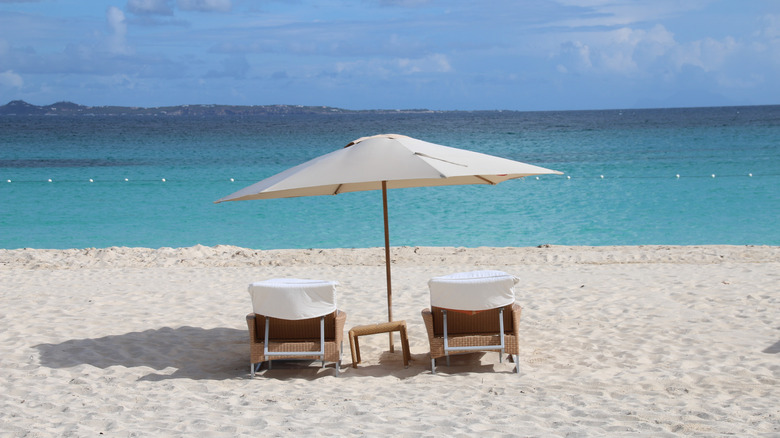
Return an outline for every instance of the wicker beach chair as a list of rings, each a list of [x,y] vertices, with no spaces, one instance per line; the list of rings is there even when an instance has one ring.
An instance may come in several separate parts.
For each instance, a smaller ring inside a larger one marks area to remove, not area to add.
[[[436,358],[446,357],[449,366],[449,355],[483,351],[498,351],[502,362],[504,354],[512,355],[519,375],[519,322],[522,308],[515,302],[514,287],[518,279],[502,271],[474,271],[433,278],[429,282],[431,308],[422,310],[422,316],[427,330],[430,347],[432,373],[436,373]]]
[[[254,283],[249,286],[249,292],[252,299],[253,313],[248,314],[246,318],[250,337],[250,370],[253,377],[264,361],[271,370],[271,360],[292,359],[321,360],[323,368],[326,362],[335,362],[336,376],[340,373],[343,337],[346,314],[336,308],[336,282],[315,280],[287,279],[273,279]]]

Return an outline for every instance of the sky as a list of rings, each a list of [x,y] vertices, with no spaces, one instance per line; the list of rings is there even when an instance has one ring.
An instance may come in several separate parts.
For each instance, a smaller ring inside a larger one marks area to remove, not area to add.
[[[237,0],[0,0],[0,104],[19,99],[41,106],[65,100],[89,106],[114,105],[150,107],[189,104],[269,105],[278,104],[322,106],[355,109],[508,110],[563,110],[780,104],[780,0]]]

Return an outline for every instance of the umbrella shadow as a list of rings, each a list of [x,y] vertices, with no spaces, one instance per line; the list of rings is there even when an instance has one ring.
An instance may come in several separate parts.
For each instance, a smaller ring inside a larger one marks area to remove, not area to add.
[[[195,327],[184,326],[177,328],[166,327],[98,338],[74,339],[56,344],[41,344],[34,346],[40,351],[40,365],[52,368],[66,368],[82,365],[89,365],[103,369],[115,366],[130,368],[137,367],[147,367],[159,371],[142,376],[139,380],[155,381],[182,378],[197,380],[221,380],[235,378],[248,373],[248,362],[249,352],[247,331],[225,328],[206,329]]]
[[[402,380],[421,374],[425,373],[424,365],[429,363],[428,354],[413,354],[410,359],[408,368],[404,368],[402,351],[399,349],[392,353],[388,351],[381,352],[377,363],[369,363],[365,360],[354,367],[350,357],[346,355],[344,364],[347,369],[346,375],[355,377],[362,376],[378,377],[387,376],[392,376]]]
[[[762,351],[764,353],[771,354],[775,354],[780,353],[780,341],[779,341]]]

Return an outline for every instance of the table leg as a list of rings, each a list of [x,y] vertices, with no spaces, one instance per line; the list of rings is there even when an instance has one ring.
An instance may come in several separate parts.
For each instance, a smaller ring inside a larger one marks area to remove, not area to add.
[[[350,331],[349,334],[350,349],[351,353],[352,361],[352,366],[353,368],[357,368],[357,364],[355,350],[356,350],[355,341],[355,336],[354,332]]]
[[[404,365],[407,369],[409,365],[410,355],[410,351],[409,347],[407,331],[405,325],[400,327],[400,333],[402,346]]]

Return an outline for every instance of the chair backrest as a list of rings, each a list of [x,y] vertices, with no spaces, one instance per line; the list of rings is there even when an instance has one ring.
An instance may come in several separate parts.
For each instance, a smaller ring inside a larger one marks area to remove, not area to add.
[[[291,342],[310,341],[319,342],[320,338],[320,318],[316,317],[307,319],[297,320],[279,319],[271,317],[269,320],[269,341],[282,342],[288,341]],[[335,339],[336,323],[335,325],[336,311],[325,316],[324,326],[325,328],[325,341],[331,341]],[[256,326],[256,337],[255,342],[263,342],[265,333],[265,316],[256,313],[254,321]]]
[[[499,308],[472,313],[466,312],[449,310],[447,313],[448,333],[450,336],[467,334],[474,335],[486,334],[487,335],[494,335],[498,333],[500,329],[498,314],[499,314]],[[444,309],[437,307],[432,307],[434,336],[443,336],[443,318],[442,313]],[[510,305],[503,307],[504,331],[507,334],[511,334],[513,329],[513,313]]]
[[[505,272],[492,270],[488,271],[483,270],[459,273],[433,278],[428,281],[431,307],[438,307],[448,309],[468,311],[480,311],[502,307],[509,305],[515,302],[514,286],[519,280],[515,277]]]
[[[252,300],[253,310],[255,314],[290,320],[299,320],[322,316],[332,313],[337,310],[336,293],[337,282],[330,281],[283,278],[256,282],[249,285],[248,290]]]

